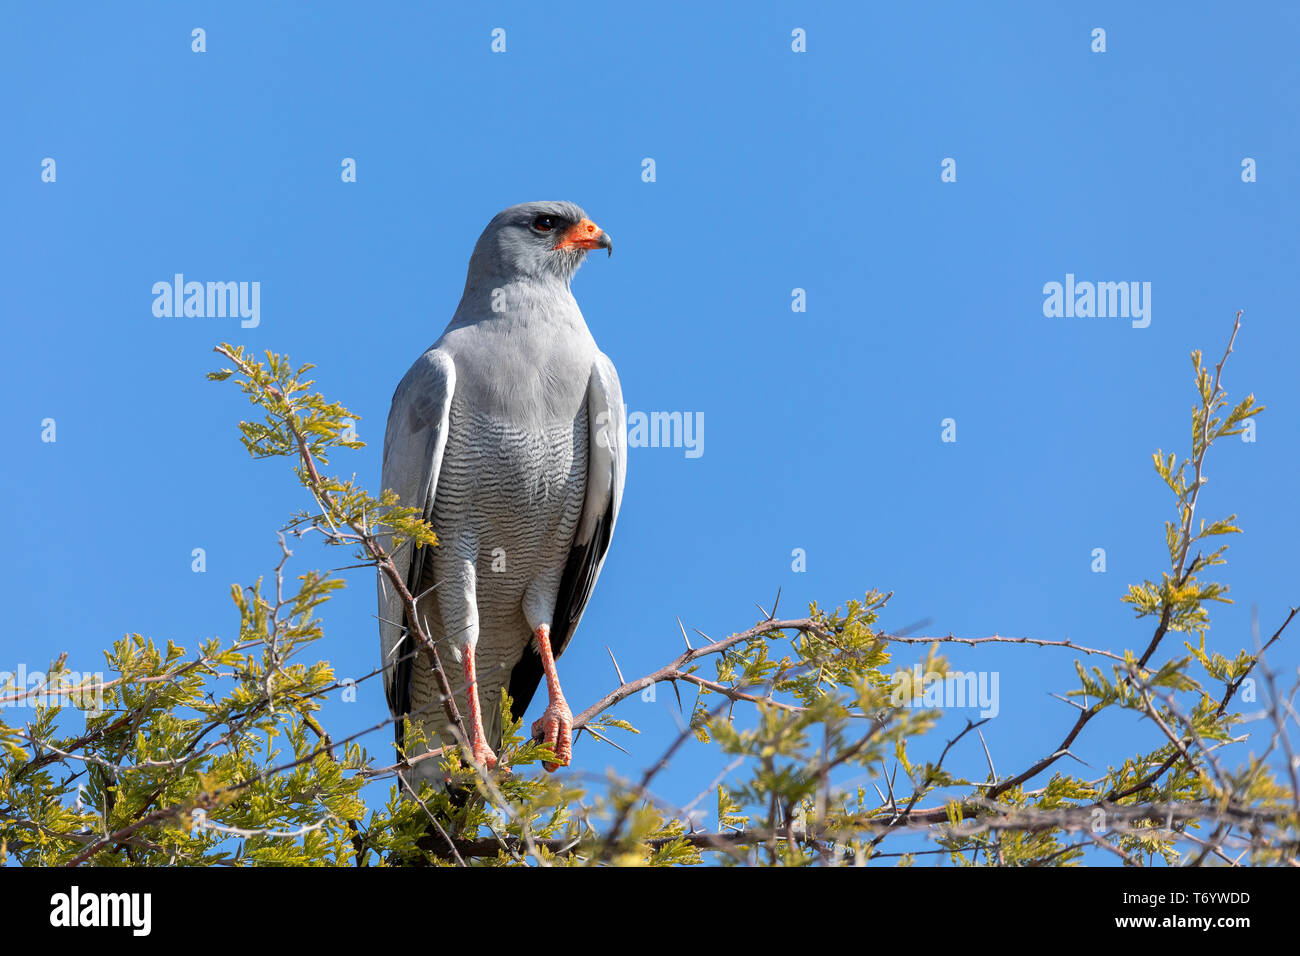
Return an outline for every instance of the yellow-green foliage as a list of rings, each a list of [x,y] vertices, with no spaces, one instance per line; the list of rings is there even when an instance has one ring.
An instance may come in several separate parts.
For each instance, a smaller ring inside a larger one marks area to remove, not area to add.
[[[1239,533],[1234,516],[1196,523],[1202,461],[1217,439],[1237,434],[1260,409],[1250,396],[1230,408],[1218,378],[1194,352],[1197,395],[1190,457],[1156,452],[1154,468],[1175,497],[1176,519],[1164,525],[1170,569],[1129,589],[1123,600],[1157,623],[1100,665],[1077,660],[1078,686],[1061,689],[1078,710],[1078,732],[1105,709],[1120,719],[1166,727],[1168,743],[1083,777],[1063,745],[1044,740],[1044,759],[1029,768],[1004,768],[968,781],[945,765],[952,748],[983,743],[977,722],[945,741],[931,734],[941,714],[911,705],[922,691],[890,672],[901,646],[877,622],[890,596],[874,592],[831,613],[813,605],[807,618],[784,626],[774,616],[723,649],[693,658],[672,679],[673,690],[697,693],[676,747],[692,739],[718,749],[731,770],[725,779],[699,782],[716,826],[710,830],[654,796],[655,764],[640,781],[539,773],[551,751],[525,737],[502,700],[504,735],[499,769],[482,777],[454,750],[437,758],[451,785],[405,795],[392,768],[391,727],[322,727],[320,701],[343,687],[324,655],[319,610],[345,582],[312,570],[287,579],[288,547],[270,585],[233,586],[232,637],[185,648],[130,634],[107,650],[102,712],[79,718],[56,706],[26,708],[22,724],[0,722],[0,857],[27,864],[164,865],[681,865],[701,863],[786,865],[945,862],[961,865],[1070,865],[1101,856],[1104,862],[1205,859],[1202,838],[1244,834],[1248,862],[1295,862],[1296,795],[1266,753],[1235,769],[1221,766],[1215,748],[1234,738],[1233,697],[1259,661],[1245,649],[1230,657],[1206,651],[1209,603],[1227,601],[1226,587],[1201,576],[1225,559],[1219,536]],[[258,414],[237,427],[250,456],[291,458],[313,506],[289,516],[280,536],[314,532],[372,566],[374,535],[394,546],[437,544],[434,530],[386,489],[374,496],[354,480],[319,473],[335,449],[360,447],[346,427],[358,416],[322,397],[284,355],[257,360],[236,347],[217,349],[235,366],[210,375],[219,382],[234,377]],[[609,711],[587,725],[599,742],[629,741],[636,728]],[[367,809],[360,790],[374,779],[390,788],[384,805]],[[948,667],[933,643],[921,658],[926,672],[943,674]],[[1169,630],[1189,636],[1175,657],[1161,643]]]

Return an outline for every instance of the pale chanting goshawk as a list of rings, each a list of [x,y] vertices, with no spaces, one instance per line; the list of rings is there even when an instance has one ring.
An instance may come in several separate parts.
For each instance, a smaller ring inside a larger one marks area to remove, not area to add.
[[[500,693],[507,688],[516,719],[523,714],[544,675],[550,703],[531,730],[552,747],[558,763],[544,765],[550,771],[572,759],[572,719],[554,663],[571,641],[602,568],[618,513],[626,469],[625,412],[616,368],[596,346],[570,289],[570,280],[590,249],[612,250],[611,239],[572,202],[533,202],[507,208],[492,219],[473,249],[461,302],[441,337],[412,366],[395,391],[385,434],[382,487],[396,491],[403,505],[421,509],[439,539],[436,547],[399,547],[392,558],[414,597],[425,632],[436,642],[477,762],[492,768],[501,742]],[[453,742],[429,656],[407,631],[402,599],[380,576],[379,612],[385,686],[390,712],[424,727],[429,744],[407,749],[408,757]],[[412,767],[411,780],[433,779],[437,760],[423,760]],[[404,741],[400,718],[396,723],[399,747]]]

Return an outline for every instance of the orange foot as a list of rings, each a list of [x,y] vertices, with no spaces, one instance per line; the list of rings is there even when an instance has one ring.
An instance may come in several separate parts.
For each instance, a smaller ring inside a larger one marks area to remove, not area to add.
[[[572,754],[572,714],[564,699],[560,697],[551,701],[541,717],[532,726],[532,738],[550,746],[558,761],[554,763],[544,761],[543,766],[547,772],[553,772],[561,766],[569,766]]]
[[[472,742],[472,755],[475,762],[489,769],[493,769],[498,764],[498,758],[482,736],[480,736]]]

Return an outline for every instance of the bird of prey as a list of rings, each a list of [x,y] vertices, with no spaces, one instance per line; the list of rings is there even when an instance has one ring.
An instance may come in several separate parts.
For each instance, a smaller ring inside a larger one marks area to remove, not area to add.
[[[467,732],[473,757],[480,765],[495,766],[501,739],[500,694],[508,689],[515,718],[520,719],[544,675],[550,702],[531,730],[552,748],[557,762],[544,764],[549,772],[572,758],[572,716],[562,691],[555,663],[574,635],[605,559],[619,510],[626,469],[625,413],[619,380],[611,360],[597,348],[570,289],[571,278],[591,249],[612,252],[611,238],[571,202],[549,201],[512,206],[494,217],[475,244],[460,306],[439,339],[417,359],[396,389],[386,425],[381,486],[397,491],[402,505],[421,509],[439,539],[436,546],[400,548],[394,556],[428,635],[435,641]],[[380,577],[379,611],[385,687],[391,713],[424,728],[427,746],[406,748],[408,757],[452,741],[430,659],[408,631],[402,600]],[[434,760],[415,764],[413,780],[431,779]],[[401,719],[397,721],[398,746],[404,745]]]

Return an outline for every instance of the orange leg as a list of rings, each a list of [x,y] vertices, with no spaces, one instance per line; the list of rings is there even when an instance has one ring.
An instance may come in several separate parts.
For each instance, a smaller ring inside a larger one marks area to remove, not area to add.
[[[572,715],[561,690],[550,640],[549,625],[541,624],[535,633],[547,683],[549,703],[543,714],[532,726],[533,737],[550,746],[558,759],[556,763],[545,762],[542,767],[549,772],[570,764],[572,752]]]
[[[474,760],[490,769],[498,763],[497,758],[487,742],[484,734],[476,676],[474,650],[471,646],[463,655],[466,684],[466,693],[469,709],[469,722],[470,744]]]

